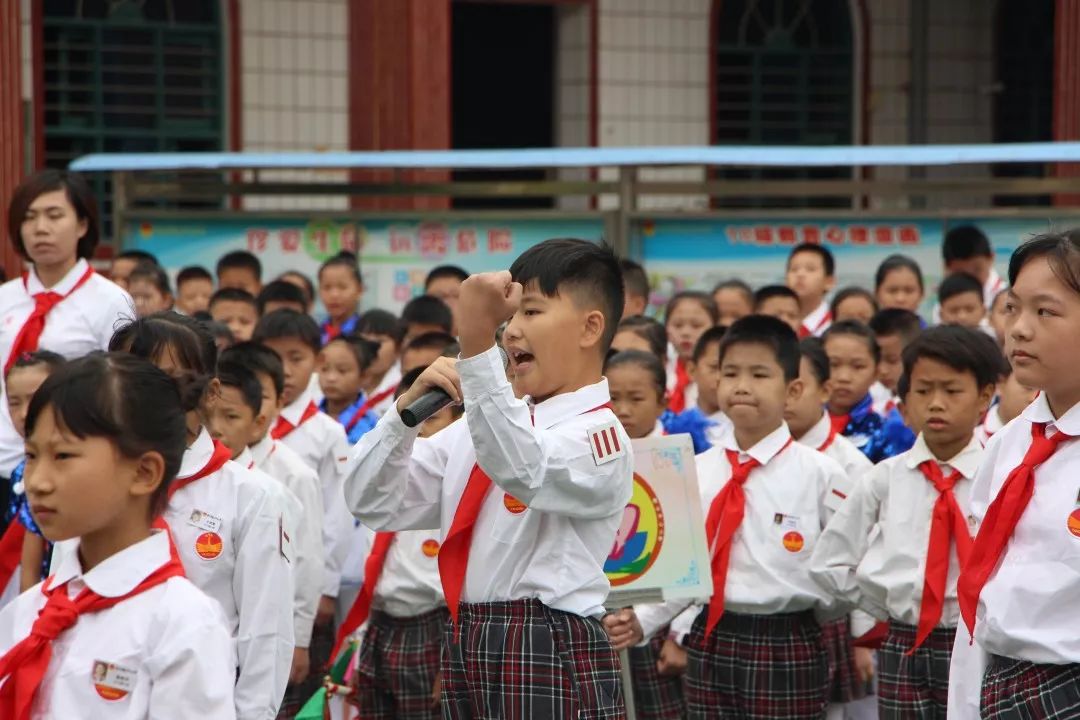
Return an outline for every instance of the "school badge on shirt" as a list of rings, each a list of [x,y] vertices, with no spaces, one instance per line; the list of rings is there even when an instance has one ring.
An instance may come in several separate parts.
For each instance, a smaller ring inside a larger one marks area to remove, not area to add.
[[[587,429],[594,460],[597,465],[602,465],[615,460],[625,455],[626,450],[618,436],[618,420],[612,420]]]
[[[214,532],[204,532],[197,537],[195,541],[195,550],[197,555],[204,560],[213,560],[220,556],[223,549],[223,542],[221,536]]]
[[[427,539],[422,544],[421,548],[424,555],[429,558],[433,558],[437,556],[439,551],[440,545],[438,541],[434,539]]]
[[[100,660],[95,660],[92,669],[92,680],[95,690],[99,696],[108,701],[117,701],[129,694],[134,688],[138,670],[127,668]]]

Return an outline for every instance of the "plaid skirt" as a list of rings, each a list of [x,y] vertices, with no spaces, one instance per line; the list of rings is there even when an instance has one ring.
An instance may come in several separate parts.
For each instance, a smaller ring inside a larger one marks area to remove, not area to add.
[[[440,668],[444,632],[449,615],[445,607],[413,617],[398,618],[373,610],[359,650],[355,682],[356,694],[353,702],[364,720],[436,720],[441,716],[440,703],[433,703],[434,684]]]
[[[980,717],[991,720],[1063,720],[1080,718],[1080,664],[1055,665],[1034,663],[994,655],[991,659],[983,678],[980,707]]]
[[[899,720],[912,717],[945,720],[947,706],[950,664],[956,628],[936,627],[912,655],[907,654],[916,641],[917,627],[890,620],[888,633],[878,653],[879,684],[878,689],[879,717],[885,720]]]
[[[322,625],[314,624],[309,648],[310,666],[309,674],[305,680],[299,683],[289,683],[277,716],[277,720],[291,720],[299,711],[311,696],[321,688],[335,637],[336,629],[332,622]]]
[[[670,629],[665,626],[651,638],[648,645],[630,648],[628,652],[633,685],[632,689],[637,720],[680,720],[686,716],[686,710],[682,676],[661,676],[657,670],[657,663],[661,649]]]
[[[855,663],[854,640],[851,634],[848,616],[836,620],[821,624],[821,634],[828,656],[829,684],[828,703],[843,704],[865,697],[865,688],[859,679]]]
[[[726,612],[708,638],[704,634],[707,606],[695,621],[687,643],[689,658],[686,685],[688,717],[695,720],[736,717],[751,720],[816,720],[824,714],[828,698],[828,658],[818,624],[811,611],[768,615],[754,615]]]
[[[460,639],[455,643],[453,623],[447,623],[442,692],[444,719],[509,720],[605,719],[626,717],[621,685],[619,661],[600,622],[549,608],[533,598],[511,601],[459,605]]]

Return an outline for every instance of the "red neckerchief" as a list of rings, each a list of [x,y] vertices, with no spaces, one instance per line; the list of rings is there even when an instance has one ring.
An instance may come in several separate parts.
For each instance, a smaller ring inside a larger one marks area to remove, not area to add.
[[[817,448],[818,452],[825,452],[834,442],[840,431],[834,425],[830,424],[830,430],[827,439]]]
[[[306,408],[300,419],[298,424],[294,425],[283,416],[279,416],[271,433],[272,439],[279,440],[285,437],[316,415],[319,411],[317,406],[312,400]]]
[[[54,307],[84,285],[94,273],[93,267],[87,267],[86,271],[66,294],[61,295],[50,290],[46,290],[32,295],[35,302],[35,307],[16,335],[4,367],[5,376],[19,357],[38,349],[41,335],[45,327],[47,316]],[[24,289],[28,294],[28,273],[23,273],[22,278]]]
[[[392,387],[384,390],[369,397],[367,401],[355,412],[344,425],[346,433],[350,432],[363,417],[370,410],[377,406],[394,393],[398,389],[396,384]]]
[[[797,334],[800,339],[804,339],[808,337],[815,336],[820,329],[832,321],[832,316],[831,311],[826,311],[826,312],[819,321],[812,329],[801,323]]]

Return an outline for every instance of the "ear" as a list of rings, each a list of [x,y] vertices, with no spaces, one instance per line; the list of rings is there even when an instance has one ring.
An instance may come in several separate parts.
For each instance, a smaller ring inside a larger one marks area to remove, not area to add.
[[[269,430],[270,422],[269,416],[261,412],[255,415],[253,422],[253,433],[248,444],[253,444],[265,437]]]
[[[985,414],[988,410],[995,393],[996,387],[994,384],[988,384],[979,389],[978,400],[980,413],[980,417]]]
[[[82,218],[78,220],[77,227],[77,235],[79,241],[87,234],[88,228],[88,218]]]
[[[826,292],[830,292],[835,286],[837,281],[835,275],[830,276],[826,276],[825,281],[825,288]]]
[[[604,333],[606,322],[603,312],[599,310],[591,310],[584,315],[582,332],[580,340],[580,346],[584,348],[594,347],[599,344]]]
[[[785,403],[794,402],[801,398],[805,388],[805,385],[800,378],[796,378],[787,384]]]
[[[134,461],[134,475],[130,489],[131,495],[136,497],[151,496],[163,482],[165,467],[165,461],[162,455],[155,451],[148,451]]]
[[[215,377],[209,381],[203,396],[203,409],[206,413],[215,406],[220,396],[222,386],[220,380]]]

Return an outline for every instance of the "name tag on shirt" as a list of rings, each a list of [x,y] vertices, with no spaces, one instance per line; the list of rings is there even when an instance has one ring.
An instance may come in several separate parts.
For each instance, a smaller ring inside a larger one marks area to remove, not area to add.
[[[134,690],[137,676],[137,670],[95,659],[92,670],[92,679],[95,689],[99,696],[106,700],[113,701],[121,699]]]
[[[210,532],[217,533],[223,525],[221,518],[201,510],[193,510],[188,520],[188,524],[193,526],[205,532]]]
[[[587,429],[589,440],[595,463],[601,465],[608,463],[626,455],[626,449],[619,438],[617,429],[618,421],[614,420]]]
[[[775,524],[785,529],[797,529],[799,524],[799,518],[795,516],[779,513],[774,514],[774,524]]]

